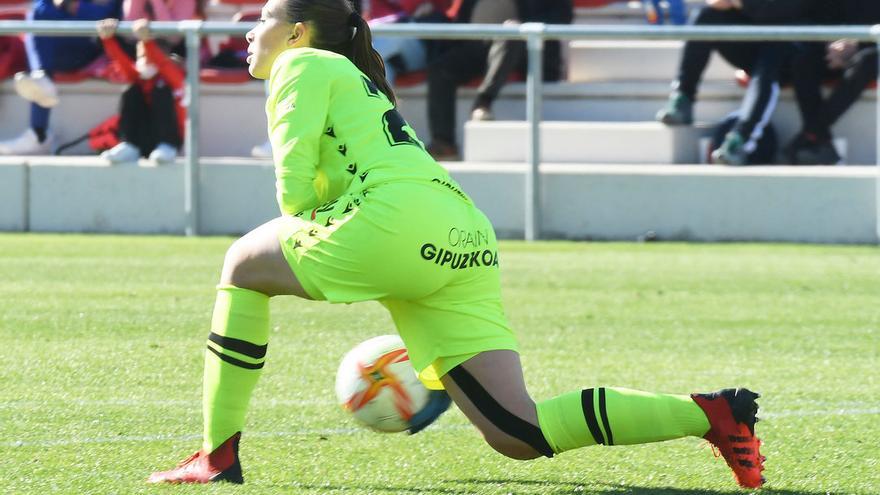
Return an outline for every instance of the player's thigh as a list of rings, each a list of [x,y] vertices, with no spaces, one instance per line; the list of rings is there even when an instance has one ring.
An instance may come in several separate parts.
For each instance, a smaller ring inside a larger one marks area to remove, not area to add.
[[[506,350],[483,352],[466,361],[440,379],[452,399],[469,420],[479,429],[490,446],[506,456],[517,459],[532,459],[542,455],[531,444],[529,435],[540,434],[535,403],[527,392],[518,353]]]
[[[276,218],[256,228],[239,239],[227,250],[221,275],[221,285],[231,285],[260,292],[270,296],[281,295],[294,295],[308,299],[311,299],[293,273],[282,251],[278,235],[283,218]]]

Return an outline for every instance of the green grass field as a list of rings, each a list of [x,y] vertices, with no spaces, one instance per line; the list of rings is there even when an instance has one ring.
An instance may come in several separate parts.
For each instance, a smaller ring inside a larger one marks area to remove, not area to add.
[[[334,372],[344,352],[361,340],[394,330],[378,303],[334,306],[285,298],[274,300],[268,363],[253,401],[242,446],[246,485],[152,487],[143,482],[151,471],[170,467],[199,447],[202,361],[217,277],[229,238],[0,235],[0,494],[171,493],[574,494],[587,493],[673,495],[741,493],[723,462],[698,438],[634,447],[594,447],[525,463],[505,459],[488,448],[458,410],[452,410],[419,436],[377,434],[361,429],[334,403]],[[654,391],[688,393],[741,384],[762,392],[759,434],[765,440],[767,494],[880,494],[880,252],[876,248],[769,245],[510,243],[501,246],[504,296],[510,320],[520,336],[527,384],[537,399],[592,385],[615,385]]]

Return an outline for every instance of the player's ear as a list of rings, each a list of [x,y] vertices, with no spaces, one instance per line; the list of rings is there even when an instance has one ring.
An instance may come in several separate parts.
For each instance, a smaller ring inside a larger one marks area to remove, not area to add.
[[[306,24],[302,22],[296,22],[292,27],[290,36],[287,42],[288,46],[296,46],[294,45],[302,46],[308,46],[308,29]]]

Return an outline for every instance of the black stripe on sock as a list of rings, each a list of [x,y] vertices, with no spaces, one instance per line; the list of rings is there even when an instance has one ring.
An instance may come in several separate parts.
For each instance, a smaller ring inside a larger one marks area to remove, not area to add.
[[[505,433],[524,442],[546,457],[553,457],[554,453],[539,427],[534,425],[511,413],[498,403],[482,386],[474,377],[461,366],[456,366],[448,374],[474,405],[489,421]]]
[[[249,363],[221,353],[212,347],[213,346],[208,345],[207,348],[218,357],[222,360],[232,365],[247,369],[255,370],[260,369],[264,366],[264,362],[258,363]]]
[[[591,389],[584,389],[581,396],[582,408],[586,422],[596,444],[604,445],[605,441],[597,420],[593,404],[593,395],[594,389],[590,388]]]
[[[265,357],[267,349],[267,345],[260,346],[243,340],[222,336],[212,332],[209,335],[209,340],[215,343],[221,347],[247,356],[256,359],[261,359]]]
[[[608,418],[606,408],[605,388],[601,387],[599,390],[599,405],[600,413],[603,424],[608,441],[607,445],[611,446],[614,445],[613,441],[613,437]]]

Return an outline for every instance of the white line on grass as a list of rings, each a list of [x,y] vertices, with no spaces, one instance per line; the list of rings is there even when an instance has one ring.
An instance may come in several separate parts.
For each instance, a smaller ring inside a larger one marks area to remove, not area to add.
[[[768,419],[786,417],[817,416],[847,416],[870,415],[880,414],[880,408],[873,408],[869,409],[847,409],[825,410],[794,410],[763,413],[758,413],[758,417]]]
[[[97,444],[131,442],[143,443],[161,441],[186,441],[202,439],[201,435],[194,435],[166,435],[105,437],[51,440],[0,442],[0,447],[51,447],[86,444]],[[251,438],[264,438],[310,436],[326,437],[331,436],[353,435],[368,432],[366,428],[348,428],[320,429],[305,429],[293,431],[265,432],[258,432],[248,431],[247,436]],[[446,431],[472,429],[471,425],[450,425],[446,426],[434,425],[431,430],[441,430]]]
[[[114,406],[159,407],[180,406],[201,407],[201,400],[153,400],[131,399],[86,400],[74,399],[68,400],[54,398],[46,401],[18,401],[0,402],[0,409],[63,407],[110,407]],[[300,406],[331,406],[336,404],[331,400],[290,399],[284,400],[272,399],[252,402],[253,406],[258,407]]]
[[[132,442],[183,441],[196,440],[200,439],[202,435],[153,435],[151,436],[124,436],[31,441],[23,440],[0,442],[0,447],[51,447],[75,445]],[[318,436],[323,437],[339,435],[352,435],[367,432],[365,428],[347,428],[323,429],[306,429],[290,431],[270,432],[248,432],[248,437],[260,438],[311,436]],[[876,415],[880,414],[880,408],[867,409],[809,410],[800,410],[782,411],[760,415],[763,418],[772,418],[810,416],[847,416]],[[472,429],[471,425],[435,425],[431,429],[435,431],[447,431]]]

